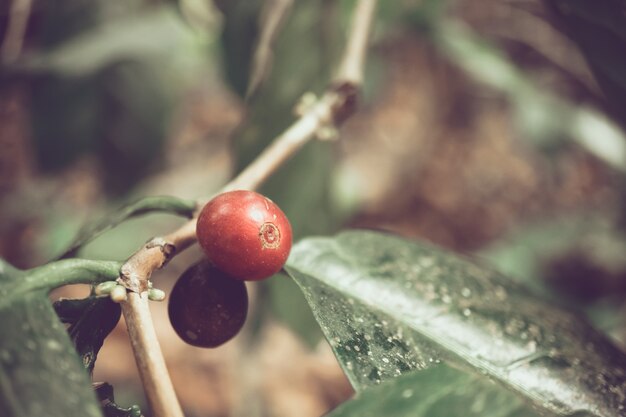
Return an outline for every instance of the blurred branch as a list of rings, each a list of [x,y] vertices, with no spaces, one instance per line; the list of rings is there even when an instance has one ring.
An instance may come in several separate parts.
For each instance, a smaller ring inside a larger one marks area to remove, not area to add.
[[[293,0],[269,0],[264,3],[260,19],[261,32],[258,39],[251,66],[249,82],[246,97],[248,98],[254,94],[270,73],[273,60],[273,49],[274,43],[288,16],[293,5]]]
[[[130,292],[127,301],[121,303],[122,311],[128,328],[129,336],[144,389],[154,416],[159,417],[184,417],[183,413],[179,403],[171,380],[169,376],[150,313],[147,292],[142,293]]]
[[[514,114],[517,118],[518,126],[539,146],[551,146],[566,140],[571,140],[619,172],[626,172],[626,135],[617,125],[597,110],[583,105],[574,105],[545,90],[536,87],[532,80],[498,51],[460,22],[448,20],[440,23],[432,34],[434,41],[449,58],[458,65],[474,79],[503,93],[513,105]]]
[[[317,136],[322,137],[321,132],[338,126],[356,111],[356,96],[362,81],[364,61],[377,0],[358,0],[354,11],[353,20],[340,70],[329,88],[321,98],[306,106],[298,119],[235,178],[220,191],[238,189],[256,189],[305,144]],[[121,303],[139,372],[142,378],[148,400],[156,417],[174,417],[183,416],[172,386],[151,320],[146,292],[150,277],[154,271],[161,268],[174,256],[194,243],[196,219],[194,218],[175,231],[161,238],[154,238],[129,258],[121,268],[119,281],[130,290],[127,300]]]
[[[28,21],[31,12],[32,4],[32,0],[13,0],[10,10],[8,23],[5,35],[0,51],[3,64],[9,64],[15,62],[19,57],[21,53]]]
[[[363,77],[365,56],[367,51],[366,47],[369,39],[375,7],[376,7],[376,0],[363,0],[358,3],[353,19],[350,34],[339,71],[336,77],[336,81],[352,83],[356,85],[360,85]]]

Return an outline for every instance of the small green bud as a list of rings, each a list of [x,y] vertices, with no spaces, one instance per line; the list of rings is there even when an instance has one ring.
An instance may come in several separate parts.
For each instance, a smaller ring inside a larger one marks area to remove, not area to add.
[[[118,285],[116,285],[110,292],[110,296],[113,302],[119,303],[125,301],[127,297],[127,290],[124,286]]]
[[[331,141],[336,140],[339,138],[339,134],[337,129],[334,126],[330,125],[326,125],[321,127],[317,130],[316,135],[317,139],[323,141]]]
[[[108,281],[100,283],[96,286],[95,290],[95,294],[98,296],[109,294],[110,294],[113,289],[118,285],[116,281]]]
[[[165,298],[165,292],[159,289],[155,288],[150,288],[148,291],[148,296],[149,300],[156,301],[163,301]]]
[[[317,102],[317,97],[314,93],[310,92],[306,92],[299,100],[296,104],[294,108],[294,112],[296,116],[302,116],[308,112]]]

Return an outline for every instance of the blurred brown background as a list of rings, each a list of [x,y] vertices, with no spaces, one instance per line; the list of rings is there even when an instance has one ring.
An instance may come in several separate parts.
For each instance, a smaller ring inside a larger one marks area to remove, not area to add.
[[[338,142],[310,144],[261,190],[285,208],[298,238],[314,234],[328,234],[347,227],[375,228],[433,242],[492,264],[546,296],[581,310],[624,347],[626,275],[624,220],[626,148],[622,94],[626,89],[625,55],[612,53],[626,44],[626,36],[610,17],[620,2],[604,1],[591,11],[581,2],[542,1],[423,1],[384,2],[379,7],[360,110],[341,130]],[[166,194],[193,199],[212,194],[294,120],[292,108],[305,92],[321,93],[332,75],[354,1],[158,1],[14,0],[0,4],[0,30],[3,62],[0,85],[0,256],[22,269],[39,265],[61,252],[82,224],[140,196]],[[267,283],[248,285],[253,301],[246,329],[233,341],[213,351],[186,346],[169,327],[165,303],[152,303],[158,333],[180,399],[189,416],[319,416],[352,394],[350,388],[293,283],[276,276]],[[119,404],[145,403],[122,320],[107,340],[96,364],[95,379],[113,383]],[[102,259],[124,259],[150,237],[169,231],[181,221],[168,216],[157,215],[130,221],[88,245],[80,256]],[[258,67],[252,58],[269,18],[285,5],[287,12],[270,46],[272,53]],[[185,268],[201,256],[193,247],[155,277],[155,286],[168,290]],[[87,288],[71,287],[52,296],[86,296]]]

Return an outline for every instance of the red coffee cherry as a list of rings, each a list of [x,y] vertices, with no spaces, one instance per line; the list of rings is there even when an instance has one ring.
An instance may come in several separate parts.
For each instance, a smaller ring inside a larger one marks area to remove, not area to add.
[[[194,346],[210,348],[216,347],[226,342],[232,338],[241,330],[246,318],[248,306],[248,297],[245,283],[234,279],[210,264],[206,259],[193,265],[183,273],[174,286],[169,297],[168,311],[171,324],[178,335],[187,343]]]
[[[239,190],[220,194],[205,205],[198,218],[196,229],[198,241],[209,259],[215,266],[235,278],[245,280],[262,280],[278,272],[287,260],[292,245],[292,229],[284,213],[270,199],[251,191]]]

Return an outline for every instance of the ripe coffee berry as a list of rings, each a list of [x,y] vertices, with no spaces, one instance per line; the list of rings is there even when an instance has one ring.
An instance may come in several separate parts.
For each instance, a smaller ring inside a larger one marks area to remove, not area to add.
[[[267,278],[280,270],[288,258],[292,242],[292,229],[284,213],[270,199],[251,191],[237,190],[220,194],[205,205],[198,218],[196,232],[199,243],[209,259],[215,266],[235,278],[245,280],[259,280]]]
[[[216,347],[226,342],[235,336],[240,330],[245,322],[248,306],[248,296],[244,282],[235,280],[213,266],[205,260],[193,265],[183,273],[174,286],[170,294],[168,309],[170,321],[177,334],[188,344],[200,347]]]

